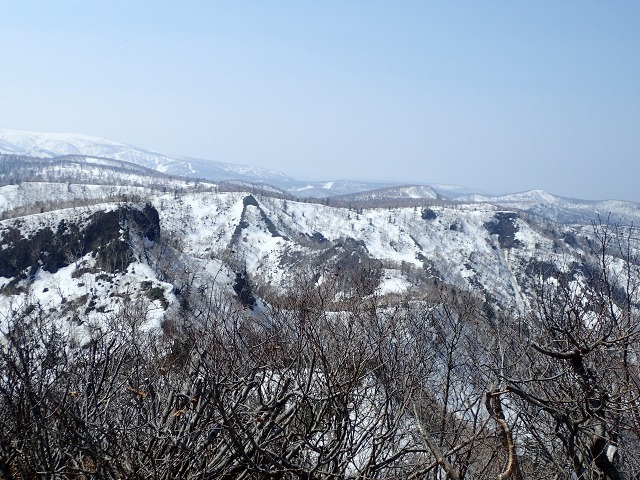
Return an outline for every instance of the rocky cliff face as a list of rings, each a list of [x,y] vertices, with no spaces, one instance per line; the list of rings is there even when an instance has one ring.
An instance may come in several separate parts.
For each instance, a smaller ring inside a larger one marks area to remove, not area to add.
[[[42,225],[34,231],[26,232],[22,231],[23,222],[19,220],[4,223],[2,231],[2,255],[0,259],[0,277],[15,277],[26,271],[41,269],[50,273],[54,273],[76,261],[85,255],[90,254],[97,259],[99,268],[113,273],[119,270],[125,270],[133,258],[128,241],[130,235],[139,235],[150,241],[158,240],[160,233],[159,216],[155,208],[149,204],[137,208],[126,204],[110,210],[98,210],[91,214],[80,224],[62,218],[54,228],[48,225]]]

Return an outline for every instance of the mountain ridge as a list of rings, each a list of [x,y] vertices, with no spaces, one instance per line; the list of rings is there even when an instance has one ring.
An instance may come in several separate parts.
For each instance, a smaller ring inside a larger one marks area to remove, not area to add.
[[[502,195],[491,195],[483,193],[474,193],[472,189],[454,185],[429,184],[405,185],[389,182],[366,182],[350,180],[308,181],[294,179],[282,172],[249,165],[240,165],[181,156],[168,155],[123,143],[83,134],[33,132],[7,129],[0,129],[0,154],[53,158],[66,157],[84,157],[84,163],[118,161],[135,164],[162,174],[203,179],[218,182],[230,182],[264,190],[280,191],[304,199],[337,197],[336,201],[354,201],[359,203],[382,198],[389,200],[411,199],[434,200],[448,200],[465,203],[491,203],[537,215],[551,221],[563,223],[586,223],[602,220],[609,220],[613,223],[640,224],[640,203],[616,200],[584,200],[567,198],[538,189]]]
[[[368,190],[397,186],[398,182],[372,182],[335,179],[336,180],[309,181],[295,179],[280,171],[249,165],[241,165],[178,155],[170,155],[111,140],[83,134],[34,132],[5,129],[0,129],[0,153],[36,156],[54,157],[64,155],[82,155],[109,158],[132,162],[171,175],[180,175],[220,181],[227,180],[238,180],[249,182],[270,184],[288,191],[296,196],[317,198],[356,193]]]

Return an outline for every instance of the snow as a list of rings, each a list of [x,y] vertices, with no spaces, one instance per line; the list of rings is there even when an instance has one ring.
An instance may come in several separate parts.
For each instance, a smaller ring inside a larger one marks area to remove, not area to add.
[[[86,270],[93,266],[95,259],[89,254],[76,262],[53,273],[40,269],[30,283],[21,282],[29,288],[26,292],[11,296],[0,295],[0,332],[7,327],[1,322],[5,321],[11,311],[15,311],[23,305],[37,300],[38,305],[46,311],[51,312],[51,317],[63,319],[66,311],[73,312],[66,307],[76,304],[83,305],[85,325],[76,325],[77,335],[88,340],[87,324],[102,324],[110,317],[117,316],[127,304],[138,301],[143,303],[141,329],[158,329],[165,315],[165,310],[157,300],[152,302],[147,299],[140,287],[141,282],[152,279],[154,284],[164,290],[164,296],[170,304],[175,304],[176,300],[172,285],[158,281],[149,266],[138,262],[132,263],[124,273],[116,275],[101,273],[78,273]],[[0,285],[8,284],[8,279],[0,277]],[[72,318],[67,318],[66,322],[73,322]],[[84,309],[91,305],[90,311]]]
[[[490,235],[486,225],[494,220],[497,212],[509,210],[490,203],[434,204],[430,208],[435,214],[435,219],[424,219],[419,207],[350,209],[263,196],[246,192],[199,191],[182,180],[166,180],[165,188],[135,187],[128,185],[82,185],[47,182],[28,182],[0,187],[0,212],[30,205],[44,197],[53,202],[80,199],[106,203],[61,209],[0,221],[0,237],[9,228],[18,228],[26,238],[47,225],[54,230],[62,219],[82,225],[95,211],[117,208],[120,203],[109,201],[112,195],[136,193],[153,204],[159,213],[163,239],[176,247],[175,264],[193,283],[193,288],[203,287],[211,295],[230,295],[237,268],[245,268],[250,277],[266,284],[277,292],[287,293],[298,282],[304,269],[321,268],[308,261],[316,254],[350,239],[372,258],[382,262],[381,282],[376,293],[380,295],[397,295],[415,287],[417,279],[409,271],[420,274],[423,282],[433,278],[492,297],[503,307],[512,306],[516,312],[524,312],[532,279],[527,272],[533,263],[545,260],[565,271],[585,253],[562,242],[561,246],[536,223],[522,216],[515,221],[517,246],[503,249],[496,235]],[[145,300],[138,287],[141,282],[149,280],[162,287],[170,304],[176,301],[169,285],[158,281],[154,268],[162,259],[150,249],[146,258],[137,245],[139,262],[129,271],[111,278],[112,290],[108,291],[105,282],[98,285],[97,276],[86,273],[74,279],[74,265],[55,273],[39,272],[30,290],[45,305],[63,315],[62,298],[76,299],[83,295],[96,293],[100,299],[107,298],[115,290],[125,292],[133,299]],[[155,301],[145,307],[145,326],[158,328],[167,312]],[[579,237],[594,236],[592,227],[562,227]],[[116,300],[94,305],[105,310],[100,315],[115,314],[119,308]],[[1,296],[0,312],[10,309],[8,296]],[[622,275],[620,262],[611,260],[611,268]],[[172,188],[184,188],[187,193],[176,195]],[[313,243],[318,234],[327,241]],[[0,279],[0,287],[10,280]],[[27,296],[12,299],[26,301]],[[404,191],[411,194],[413,186]]]
[[[394,293],[400,294],[405,292],[413,286],[404,276],[401,272],[393,269],[383,269],[382,280],[377,292],[378,294],[383,295]]]
[[[562,223],[589,223],[593,221],[599,222],[601,220],[606,222],[611,213],[610,223],[635,224],[640,223],[640,204],[633,202],[629,202],[613,200],[593,201],[570,199],[551,194],[543,190],[537,189],[519,193],[498,196],[468,195],[458,197],[457,200],[478,203],[492,203],[506,208],[522,210],[538,215],[543,218]]]
[[[275,183],[291,181],[288,176],[279,171],[247,165],[238,165],[164,154],[123,143],[87,135],[68,133],[52,133],[34,132],[0,129],[0,153],[5,153],[50,158],[65,155],[86,155],[90,157],[114,159],[134,163],[163,173],[211,178],[219,180],[237,179],[254,182],[258,181]]]
[[[520,219],[516,238],[522,244],[504,256],[497,240],[488,235],[485,224],[494,218],[496,207],[492,205],[461,205],[456,208],[432,207],[438,217],[433,220],[422,220],[420,208],[365,209],[360,213],[347,209],[287,200],[283,200],[256,196],[261,209],[285,238],[272,236],[264,222],[260,211],[253,204],[246,207],[244,221],[249,225],[242,229],[238,244],[232,246],[235,254],[245,262],[248,272],[259,278],[269,275],[271,286],[285,286],[295,280],[289,266],[280,263],[286,252],[305,251],[305,247],[295,239],[312,237],[318,231],[331,243],[351,238],[363,244],[370,256],[381,260],[390,267],[385,272],[381,289],[383,293],[400,292],[409,286],[400,274],[390,274],[404,264],[439,273],[443,280],[470,288],[480,285],[506,301],[519,291],[521,279],[516,279],[511,271],[522,271],[533,258],[555,258],[553,242]],[[247,193],[234,192],[230,193],[195,193],[187,195],[169,205],[165,196],[165,210],[160,213],[164,228],[183,235],[185,252],[200,258],[210,257],[231,248],[233,234],[243,214],[243,200]]]
[[[60,209],[50,212],[38,214],[34,214],[8,220],[0,221],[0,235],[4,234],[9,228],[18,228],[24,238],[29,238],[38,231],[46,227],[55,230],[62,220],[84,226],[91,215],[98,211],[108,212],[117,209],[120,204],[114,203],[104,203],[96,205],[89,205],[81,207],[75,207]]]
[[[181,159],[145,150],[129,145],[105,139],[80,134],[28,132],[0,129],[0,152],[18,154],[39,157],[52,157],[73,154],[82,154],[94,157],[104,157],[136,163],[163,172],[182,174],[192,173],[189,164]]]

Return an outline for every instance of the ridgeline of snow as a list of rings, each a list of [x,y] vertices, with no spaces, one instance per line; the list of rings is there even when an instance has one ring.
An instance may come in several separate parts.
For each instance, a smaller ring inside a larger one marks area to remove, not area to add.
[[[80,134],[31,132],[4,129],[0,129],[0,153],[38,157],[52,158],[64,155],[80,155],[102,159],[114,159],[134,163],[159,172],[172,175],[180,175],[218,181],[240,181],[250,184],[271,185],[292,194],[312,198],[328,197],[389,187],[395,185],[390,183],[341,180],[317,182],[298,181],[279,171],[248,165],[242,165],[183,156],[169,155],[106,139]]]
[[[81,134],[28,132],[0,129],[0,152],[6,153],[49,158],[65,155],[85,155],[95,157],[103,157],[135,163],[160,172],[185,175],[194,173],[189,163],[178,158],[165,155],[114,141]]]
[[[543,190],[536,189],[524,192],[499,196],[467,195],[459,197],[455,200],[478,203],[490,203],[507,208],[522,210],[552,221],[562,223],[581,223],[600,222],[613,224],[617,223],[627,225],[631,224],[640,225],[640,204],[634,202],[613,200],[592,201],[566,198],[552,194]]]
[[[50,158],[68,155],[86,156],[85,163],[114,166],[109,159],[130,162],[161,173],[194,177],[218,181],[236,181],[256,185],[263,190],[284,191],[301,198],[318,198],[350,195],[352,200],[360,201],[367,199],[454,199],[461,202],[490,203],[525,211],[555,222],[566,223],[582,223],[608,219],[613,223],[640,224],[640,204],[615,200],[589,201],[564,198],[540,190],[497,196],[474,194],[467,188],[455,185],[434,184],[430,185],[400,186],[396,183],[364,182],[347,180],[301,181],[294,179],[279,171],[247,165],[242,165],[164,154],[118,142],[87,135],[64,133],[45,133],[0,129],[0,153]]]
[[[381,200],[416,199],[424,199],[433,200],[443,198],[435,190],[428,186],[422,185],[408,185],[406,186],[398,186],[380,189],[377,189],[349,195],[345,195],[340,198],[343,200],[361,202]]]
[[[65,155],[83,155],[91,157],[100,157],[125,161],[137,164],[162,173],[223,180],[236,179],[252,182],[280,182],[289,180],[289,177],[278,171],[251,166],[233,164],[164,154],[118,142],[87,135],[64,133],[53,133],[31,132],[0,129],[0,153],[50,158]]]

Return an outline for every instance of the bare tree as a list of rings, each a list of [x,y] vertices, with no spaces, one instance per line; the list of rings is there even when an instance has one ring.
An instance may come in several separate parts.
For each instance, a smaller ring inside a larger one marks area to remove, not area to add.
[[[359,262],[349,270],[312,272],[285,294],[262,288],[264,305],[251,311],[233,302],[213,308],[206,285],[198,308],[176,312],[171,327],[155,333],[143,328],[149,303],[144,297],[123,303],[122,308],[87,326],[72,326],[62,317],[83,312],[47,313],[34,303],[7,311],[0,352],[0,474],[5,478],[190,478],[371,479],[375,478],[486,479],[631,479],[640,475],[640,389],[638,358],[638,266],[630,246],[609,230],[595,229],[601,244],[599,266],[577,265],[565,272],[542,270],[537,285],[537,301],[529,318],[513,317],[468,293],[444,286],[404,296],[381,296],[375,288],[380,266]]]
[[[517,341],[509,354],[513,362],[497,372],[510,399],[510,411],[518,415],[518,423],[522,428],[520,440],[543,454],[550,477],[587,479],[606,478],[612,479],[635,478],[639,472],[640,440],[638,426],[638,348],[640,337],[637,312],[639,276],[637,258],[633,258],[629,239],[623,239],[620,231],[598,224],[594,229],[594,235],[600,247],[599,265],[576,265],[568,272],[541,269],[537,290],[537,302],[528,323],[503,330],[503,334]]]

